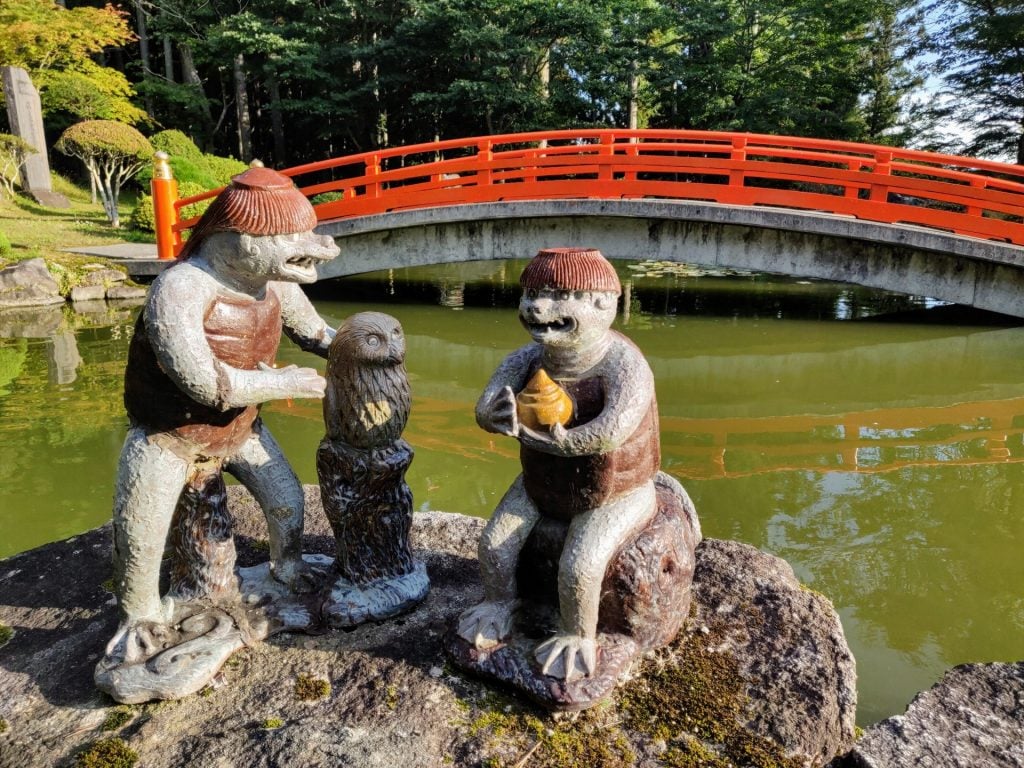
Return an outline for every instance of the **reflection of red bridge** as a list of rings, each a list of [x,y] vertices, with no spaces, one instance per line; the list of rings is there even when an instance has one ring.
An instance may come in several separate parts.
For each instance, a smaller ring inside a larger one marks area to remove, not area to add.
[[[682,459],[684,464],[671,470],[682,477],[734,477],[786,470],[884,472],[907,466],[942,466],[1024,461],[1024,453],[1011,453],[1007,441],[1024,434],[1024,397],[935,407],[886,408],[836,415],[801,415],[754,418],[664,418],[661,425],[664,455]]]
[[[807,138],[684,130],[610,130],[588,129],[467,138],[369,152],[286,169],[309,197],[330,192],[341,198],[316,206],[321,221],[419,208],[518,200],[655,198],[822,211],[874,222],[918,224],[973,237],[1024,244],[1024,170],[1019,166],[889,147]],[[153,179],[160,258],[170,258],[181,246],[181,232],[194,223],[177,221],[180,208],[213,196],[216,190],[177,201],[173,180]]]

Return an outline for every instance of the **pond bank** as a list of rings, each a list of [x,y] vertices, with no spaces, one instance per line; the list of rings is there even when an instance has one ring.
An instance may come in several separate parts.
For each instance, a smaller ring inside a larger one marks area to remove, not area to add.
[[[416,514],[412,541],[431,572],[432,592],[422,607],[396,620],[318,636],[286,634],[235,655],[211,687],[182,701],[120,707],[93,688],[92,669],[117,620],[110,588],[109,529],[103,528],[0,561],[0,620],[13,631],[0,651],[0,715],[6,727],[0,735],[0,766],[69,765],[78,753],[104,741],[103,750],[131,749],[145,766],[228,765],[243,753],[251,765],[359,765],[363,766],[512,765],[532,749],[531,766],[692,764],[693,760],[766,766],[820,766],[852,742],[855,699],[853,664],[835,613],[825,598],[800,586],[785,562],[740,543],[708,540],[700,548],[694,585],[695,609],[688,631],[674,645],[650,655],[610,703],[575,718],[554,718],[481,683],[455,674],[446,663],[441,641],[453,616],[480,597],[475,549],[483,521],[459,515],[429,512]],[[238,487],[230,490],[241,564],[266,558],[265,526],[250,497]],[[308,485],[307,551],[334,551],[315,488]]]

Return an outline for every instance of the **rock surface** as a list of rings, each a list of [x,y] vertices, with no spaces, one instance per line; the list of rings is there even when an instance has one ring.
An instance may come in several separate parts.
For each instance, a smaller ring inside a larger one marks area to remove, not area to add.
[[[417,766],[515,764],[529,752],[528,766],[652,766],[698,756],[706,766],[754,764],[788,766],[820,765],[850,746],[853,731],[854,671],[836,614],[824,597],[800,587],[786,563],[739,543],[707,540],[698,548],[691,628],[669,647],[648,655],[616,693],[612,704],[571,719],[551,717],[480,682],[454,673],[445,660],[441,642],[452,618],[481,597],[475,552],[483,520],[431,511],[414,515],[412,545],[429,570],[432,588],[421,607],[397,619],[317,636],[284,633],[235,655],[211,688],[181,701],[119,707],[93,687],[92,670],[117,622],[113,597],[103,586],[110,577],[109,527],[0,561],[0,621],[15,631],[0,654],[0,767],[70,765],[78,752],[103,738],[122,738],[146,766]],[[230,497],[241,566],[266,560],[266,528],[250,496],[233,486]],[[307,552],[333,553],[334,545],[314,487],[308,487]],[[757,764],[738,756],[763,755]]]
[[[65,299],[60,295],[58,285],[47,269],[43,258],[35,258],[16,263],[0,270],[0,308],[34,306],[63,303]]]
[[[854,768],[1024,768],[1024,662],[1013,663],[965,664],[948,671],[936,685],[915,697],[904,714],[886,719],[868,729],[849,756],[839,764]]]

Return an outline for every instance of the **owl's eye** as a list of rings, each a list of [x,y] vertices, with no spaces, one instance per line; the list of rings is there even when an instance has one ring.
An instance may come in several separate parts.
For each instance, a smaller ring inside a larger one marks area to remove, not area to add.
[[[392,336],[398,339],[401,335],[401,330],[397,328],[395,328],[392,332]]]
[[[367,338],[367,345],[371,347],[378,347],[382,342],[382,338],[377,335],[372,335]]]

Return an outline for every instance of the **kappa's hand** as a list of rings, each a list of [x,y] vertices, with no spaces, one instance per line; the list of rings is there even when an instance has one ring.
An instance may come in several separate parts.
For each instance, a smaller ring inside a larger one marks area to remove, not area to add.
[[[283,368],[274,368],[261,362],[258,369],[264,372],[273,374],[277,379],[275,383],[280,392],[279,398],[323,398],[326,390],[326,380],[313,368],[300,368],[295,365],[289,365]]]
[[[520,429],[517,411],[516,399],[511,387],[505,386],[491,400],[485,417],[486,421],[484,427],[490,431],[513,437],[518,436]]]

